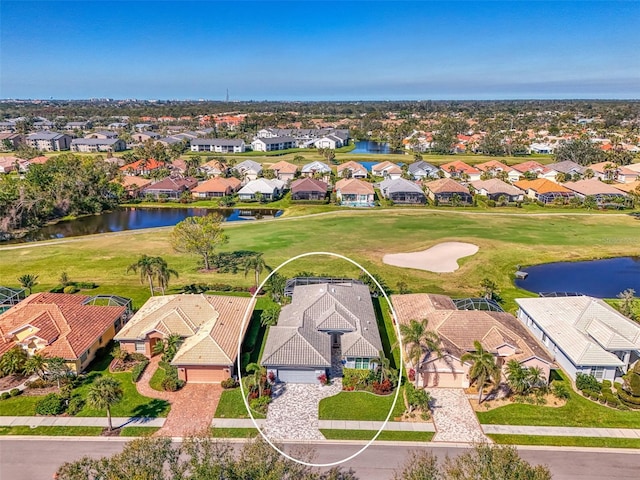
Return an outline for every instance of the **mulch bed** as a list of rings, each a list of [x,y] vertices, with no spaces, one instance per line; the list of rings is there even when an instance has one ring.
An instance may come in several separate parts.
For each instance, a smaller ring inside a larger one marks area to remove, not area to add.
[[[109,437],[115,437],[120,436],[121,432],[121,428],[115,428],[112,430],[108,430],[108,428],[104,428],[101,433],[100,436]]]
[[[59,393],[59,390],[57,386],[50,386],[52,387],[40,388],[28,388],[23,391],[22,396],[44,396],[50,393]]]
[[[7,376],[0,378],[0,391],[9,390],[15,388],[24,382],[27,378],[27,377],[12,375],[7,375]]]

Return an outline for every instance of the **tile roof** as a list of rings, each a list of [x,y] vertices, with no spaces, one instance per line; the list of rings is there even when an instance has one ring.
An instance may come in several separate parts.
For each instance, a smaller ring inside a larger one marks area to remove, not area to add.
[[[396,164],[389,161],[383,161],[383,162],[376,164],[372,166],[372,172],[382,172],[400,174],[402,173],[402,169]]]
[[[337,172],[339,173],[345,170],[346,169],[348,169],[354,172],[360,172],[366,174],[367,174],[367,170],[362,164],[352,161],[348,161],[337,166]]]
[[[516,299],[517,303],[571,360],[577,366],[583,365],[596,366],[622,366],[622,361],[611,352],[623,350],[640,350],[640,326],[622,315],[602,300],[586,296],[576,296],[574,297],[539,298]]]
[[[520,195],[525,193],[522,190],[497,178],[486,180],[480,180],[472,182],[471,181],[471,185],[478,190],[484,189],[490,194],[494,195],[503,193],[509,195]]]
[[[322,181],[310,178],[302,178],[296,180],[291,183],[291,189],[292,193],[301,192],[308,192],[310,191],[322,193],[326,193],[328,188],[328,184]]]
[[[145,160],[139,160],[127,165],[120,167],[119,171],[126,171],[133,170],[133,171],[142,169],[145,170],[153,170],[165,167],[165,162],[160,162],[152,158]]]
[[[475,174],[481,174],[480,170],[463,162],[459,160],[457,160],[444,164],[440,166],[441,170],[442,170],[448,173],[452,171],[452,167],[454,172],[462,172],[470,175]]]
[[[135,176],[124,176],[120,182],[125,188],[129,188],[136,187],[141,189],[151,184],[152,180],[141,177]]]
[[[39,353],[48,356],[58,356],[70,360],[76,360],[126,312],[125,307],[112,306],[82,305],[90,296],[47,293],[36,293],[0,315],[0,355],[16,344],[11,333],[30,326],[32,330],[30,337],[41,338],[46,346]]]
[[[396,179],[388,179],[380,182],[380,189],[383,194],[387,195],[392,193],[409,192],[424,194],[421,187],[414,182],[403,178]]]
[[[515,186],[525,191],[530,189],[540,194],[553,193],[572,193],[572,191],[565,187],[549,180],[540,178],[533,180],[522,180],[515,182]]]
[[[177,178],[173,177],[167,177],[158,182],[151,184],[144,189],[148,191],[159,190],[165,190],[179,192],[179,191],[188,190],[198,185],[197,179],[190,177],[181,177]]]
[[[285,182],[281,180],[277,179],[272,179],[258,178],[258,179],[250,181],[239,190],[238,194],[251,194],[255,193],[272,194],[276,189],[281,190],[285,187]]]
[[[227,178],[219,177],[214,177],[207,180],[190,190],[195,193],[206,192],[226,193],[230,188],[233,192],[240,186],[241,182],[240,180],[234,177]]]
[[[491,160],[474,166],[483,172],[492,171],[499,171],[510,172],[514,169],[497,160]]]
[[[522,173],[531,172],[536,172],[544,174],[552,171],[550,169],[535,161],[529,161],[518,164],[512,166],[512,168]]]
[[[548,168],[565,174],[570,173],[576,172],[582,174],[583,174],[587,168],[582,166],[575,162],[568,160],[560,162],[554,163],[547,165]]]
[[[315,161],[303,166],[301,172],[304,173],[313,173],[317,172],[326,173],[331,173],[331,168],[323,162]]]
[[[268,167],[269,170],[275,171],[279,173],[289,174],[293,174],[297,172],[298,168],[297,166],[288,162],[282,160]]]
[[[256,174],[262,171],[262,166],[258,163],[252,160],[246,160],[234,166],[233,169],[239,172],[244,173],[248,171],[256,173]]]
[[[588,179],[564,183],[566,187],[573,191],[583,195],[627,195],[612,185],[603,182],[596,178],[591,179]]]
[[[636,191],[640,191],[640,180],[636,180],[636,181],[630,183],[622,184],[613,184],[613,186],[617,189],[626,193],[630,193]]]
[[[374,188],[372,184],[359,179],[352,179],[342,179],[336,182],[335,189],[343,194],[375,194]]]
[[[617,166],[614,162],[606,161],[595,164],[590,165],[588,168],[596,172],[601,174],[605,173],[605,166],[612,165],[619,174],[631,176],[636,176],[640,175],[640,173],[631,169],[627,168],[623,166]]]
[[[240,139],[231,139],[215,138],[211,139],[205,138],[195,138],[190,141],[190,145],[202,145],[225,146],[230,146],[239,147],[244,144],[244,140]]]
[[[355,356],[374,357],[378,355],[382,345],[368,286],[351,283],[341,284],[322,284],[298,286],[294,287],[292,303],[283,307],[277,325],[270,328],[260,363],[269,366],[316,367],[327,367],[331,365],[331,337],[328,332],[341,331],[342,356]]]
[[[430,191],[435,194],[442,193],[465,193],[470,194],[468,188],[449,178],[444,178],[424,183],[424,186]]]

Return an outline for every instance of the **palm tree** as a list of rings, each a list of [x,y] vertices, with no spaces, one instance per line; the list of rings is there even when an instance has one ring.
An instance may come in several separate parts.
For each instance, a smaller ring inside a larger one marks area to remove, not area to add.
[[[266,369],[258,364],[254,362],[247,365],[246,370],[249,374],[251,374],[248,378],[248,385],[251,387],[257,387],[260,398],[263,393],[263,377],[266,373]]]
[[[506,366],[506,375],[509,387],[514,392],[519,395],[525,394],[529,388],[529,383],[527,377],[528,369],[523,368],[519,362],[515,360],[510,360]]]
[[[627,289],[620,293],[616,296],[621,300],[620,306],[620,310],[622,314],[634,320],[635,318],[634,310],[635,298],[635,293],[636,293],[634,289]]]
[[[405,347],[407,357],[416,372],[415,379],[416,388],[418,381],[418,369],[424,361],[425,355],[434,352],[438,357],[442,355],[440,340],[436,332],[428,330],[428,319],[423,319],[422,321],[412,320],[407,324],[400,325],[400,331]]]
[[[47,362],[45,357],[41,355],[36,353],[27,360],[24,366],[24,370],[27,375],[37,374],[39,378],[43,379],[46,369],[46,364]]]
[[[19,346],[15,346],[0,357],[0,375],[19,375],[23,374],[28,357],[26,350]]]
[[[28,289],[29,293],[30,296],[32,292],[32,288],[38,284],[37,280],[39,276],[38,275],[30,274],[25,274],[17,278],[19,282],[22,287]]]
[[[111,415],[111,406],[121,401],[123,395],[123,391],[120,383],[116,378],[103,376],[93,382],[87,393],[86,402],[92,407],[98,409],[106,409],[109,431],[113,430]]]
[[[171,334],[166,339],[162,339],[156,342],[153,348],[153,354],[163,354],[163,361],[168,362],[172,361],[181,345],[183,338],[178,334]]]
[[[165,290],[168,286],[169,281],[172,275],[176,278],[180,277],[179,276],[177,271],[173,269],[169,268],[167,262],[161,257],[153,257],[153,263],[152,268],[155,276],[157,280],[163,295],[165,294]]]
[[[259,287],[259,281],[260,275],[264,269],[271,270],[271,269],[265,262],[262,254],[258,254],[247,258],[244,264],[244,273],[245,279],[249,272],[253,271],[255,278],[255,288]]]
[[[482,392],[484,387],[493,381],[496,386],[499,383],[501,375],[500,367],[496,364],[495,359],[492,353],[484,349],[480,342],[476,340],[474,346],[475,351],[463,354],[459,360],[463,363],[468,362],[472,364],[469,372],[469,376],[472,383],[476,383],[479,393],[478,402],[480,405],[482,398]]]
[[[380,349],[378,357],[372,359],[371,362],[377,365],[377,370],[380,375],[380,383],[381,383],[388,379],[391,373],[390,360],[387,358],[382,350]]]
[[[151,294],[152,297],[154,294],[153,277],[155,276],[154,257],[150,257],[145,254],[138,259],[136,263],[129,265],[127,269],[127,273],[133,271],[140,274],[140,283],[143,284],[148,280]]]

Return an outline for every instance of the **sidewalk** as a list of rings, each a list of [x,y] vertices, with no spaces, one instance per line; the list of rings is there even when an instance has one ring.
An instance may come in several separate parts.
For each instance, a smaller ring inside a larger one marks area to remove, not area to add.
[[[482,425],[484,432],[488,434],[505,434],[518,435],[541,436],[557,436],[580,437],[628,438],[636,439],[640,439],[640,429],[606,428],[565,427],[533,426],[492,425]]]
[[[92,426],[107,427],[107,417],[49,417],[45,416],[39,417],[17,416],[0,416],[0,427],[23,426],[29,426],[33,428],[40,426],[58,426],[71,427]],[[153,427],[162,427],[165,422],[166,418],[148,418],[126,417],[112,417],[112,423],[115,429],[126,426]]]
[[[318,424],[319,429],[359,430],[376,431],[382,427],[384,422],[378,421],[351,421],[329,420],[320,420]],[[388,422],[385,427],[385,431],[411,431],[434,432],[435,429],[432,423],[412,422]],[[232,419],[214,418],[211,426],[217,428],[255,428],[254,423],[249,419]],[[257,419],[256,422],[261,429],[265,424],[265,419]]]

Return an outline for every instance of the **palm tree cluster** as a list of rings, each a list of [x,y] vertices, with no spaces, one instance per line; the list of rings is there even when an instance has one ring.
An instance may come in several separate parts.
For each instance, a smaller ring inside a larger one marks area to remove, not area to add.
[[[154,283],[156,280],[163,296],[169,283],[171,276],[178,278],[178,272],[170,268],[165,260],[161,257],[152,257],[145,254],[140,257],[137,262],[132,264],[127,268],[127,272],[133,271],[140,274],[140,283],[148,282],[151,294],[153,297],[155,288]]]
[[[483,390],[486,386],[492,383],[495,387],[500,383],[501,375],[501,369],[496,363],[494,355],[485,349],[479,341],[474,341],[474,351],[465,353],[459,360],[463,363],[468,362],[472,364],[469,371],[469,377],[472,384],[476,384],[478,391],[478,403],[481,403]]]
[[[166,339],[162,339],[156,342],[153,348],[153,354],[162,354],[162,360],[165,362],[171,362],[177,353],[184,339],[178,334],[170,334]]]
[[[543,375],[542,369],[538,367],[524,367],[515,360],[510,360],[506,366],[506,375],[508,384],[511,390],[518,395],[526,395],[532,391],[544,388],[547,385]]]
[[[419,378],[418,371],[422,365],[431,359],[431,354],[435,355],[436,358],[442,356],[442,351],[440,338],[436,332],[428,329],[428,320],[424,319],[420,321],[412,320],[407,324],[400,325],[400,331],[404,345],[406,356],[415,372],[415,386],[417,387]]]

